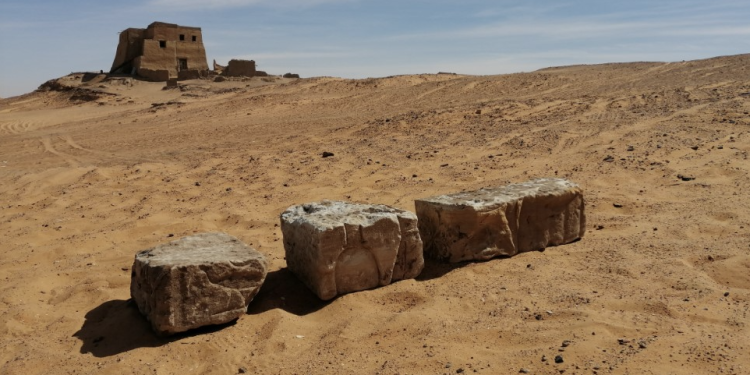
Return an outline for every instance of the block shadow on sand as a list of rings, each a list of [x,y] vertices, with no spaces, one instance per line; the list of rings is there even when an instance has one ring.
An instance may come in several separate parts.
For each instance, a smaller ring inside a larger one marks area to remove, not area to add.
[[[280,309],[292,314],[299,316],[303,316],[317,311],[329,305],[333,300],[327,301],[322,301],[312,292],[295,276],[286,268],[283,268],[268,273],[263,285],[261,289],[249,306],[248,314],[253,315],[260,314],[267,311],[275,309]]]
[[[85,354],[90,353],[96,357],[108,357],[139,348],[162,346],[172,342],[199,335],[215,332],[234,325],[236,321],[221,325],[208,326],[166,337],[160,337],[155,334],[146,318],[139,312],[134,302],[130,300],[112,300],[105,302],[86,313],[83,327],[72,335],[82,341],[80,353]],[[328,305],[331,301],[321,301],[300,281],[286,269],[269,272],[259,293],[250,304],[247,314],[254,315],[275,309],[280,309],[301,316],[314,312]]]
[[[205,327],[163,338],[156,335],[152,330],[149,322],[140,313],[132,300],[112,300],[103,303],[90,311],[85,315],[85,321],[80,330],[72,335],[82,341],[80,353],[84,354],[90,353],[96,357],[106,357],[126,352],[134,349],[148,347],[157,347],[189,337],[217,331],[235,323]]]
[[[236,324],[236,321],[221,325],[203,327],[164,338],[156,335],[145,317],[141,315],[132,299],[127,300],[112,300],[105,302],[86,313],[84,325],[73,336],[82,341],[81,354],[90,353],[96,357],[108,357],[139,348],[158,347],[179,340],[203,334],[215,332]],[[261,289],[250,304],[247,313],[249,315],[258,315],[276,308],[298,316],[304,316],[324,308],[334,300],[322,301],[285,267],[268,273]],[[416,280],[425,281],[441,277],[447,273],[471,263],[467,262],[454,264],[444,263],[426,259],[425,269]]]

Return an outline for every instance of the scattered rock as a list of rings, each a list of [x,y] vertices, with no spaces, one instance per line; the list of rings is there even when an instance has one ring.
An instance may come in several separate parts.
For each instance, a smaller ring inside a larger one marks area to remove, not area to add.
[[[621,338],[617,340],[620,345],[625,345],[630,343],[631,341],[627,339]]]
[[[595,229],[597,230],[601,230],[605,228],[603,225],[596,225]]]
[[[628,146],[627,147],[627,151],[634,151],[634,146],[630,145]]]
[[[645,340],[639,340],[638,343],[638,345],[640,349],[644,349],[647,348],[647,344]]]
[[[608,162],[612,162],[616,159],[613,156],[609,155],[607,156],[603,159],[603,161]]]
[[[543,249],[548,246],[565,244],[581,238],[585,232],[585,219],[582,189],[570,181],[554,178],[542,178],[523,183],[416,200],[415,204],[421,237],[424,242],[425,254],[436,259],[457,262],[469,260],[485,260],[498,256],[510,256],[522,252]]]
[[[571,345],[569,344],[573,343],[569,340],[564,340],[561,345],[563,347],[567,347]]]
[[[224,233],[207,233],[187,237],[143,251],[136,254],[131,277],[131,295],[139,310],[150,321],[153,328],[159,335],[168,335],[208,325],[222,324],[235,320],[246,313],[248,305],[257,293],[266,276],[266,261],[263,255],[235,238]]]
[[[678,173],[677,178],[683,181],[690,181],[695,180],[695,177],[682,175],[683,174],[679,174]]]
[[[413,278],[419,275],[424,265],[422,245],[417,226],[417,217],[413,213],[382,205],[373,205],[334,201],[324,201],[291,207],[281,214],[281,225],[288,268],[300,278],[320,299],[327,300],[341,294],[383,286],[397,280]]]
[[[730,293],[728,292],[726,292],[722,295],[724,295],[724,297],[728,297]]]
[[[519,373],[527,374],[531,372],[529,370],[525,368],[521,368],[519,371]]]
[[[616,208],[622,208],[623,206],[622,204],[618,203],[613,203],[613,206]]]
[[[334,156],[334,153],[326,151],[322,153],[322,157],[325,158],[331,157]]]
[[[555,355],[554,362],[557,364],[563,363],[564,361],[563,356],[561,355],[557,355],[556,357]]]
[[[692,146],[691,149],[694,150],[698,150],[699,146],[695,145],[697,146]]]
[[[238,373],[243,374],[247,372],[247,369],[245,367],[241,367],[238,369]]]

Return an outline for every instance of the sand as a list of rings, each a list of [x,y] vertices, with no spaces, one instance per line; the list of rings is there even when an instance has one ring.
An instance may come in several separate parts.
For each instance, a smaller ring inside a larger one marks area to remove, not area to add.
[[[750,54],[678,63],[633,63],[551,68],[530,73],[492,76],[429,74],[358,80],[322,78],[182,82],[183,89],[162,90],[163,83],[74,76],[62,78],[68,85],[115,94],[82,99],[75,91],[38,92],[0,101],[0,374],[234,374],[242,371],[261,374],[515,374],[524,369],[539,374],[750,374],[750,114]],[[428,263],[420,278],[321,302],[286,270],[278,216],[288,206],[323,199],[381,203],[413,211],[413,199],[528,180],[537,177],[566,177],[582,186],[587,200],[587,234],[578,242],[504,259],[452,265]],[[257,248],[269,258],[269,278],[245,315],[232,325],[204,329],[168,339],[157,338],[129,300],[130,269],[136,252],[185,235],[222,230]]]

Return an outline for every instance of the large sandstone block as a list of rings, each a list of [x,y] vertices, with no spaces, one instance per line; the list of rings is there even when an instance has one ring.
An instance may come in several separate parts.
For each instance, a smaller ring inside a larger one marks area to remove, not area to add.
[[[335,201],[324,201],[289,207],[280,217],[288,268],[300,278],[320,299],[327,300],[341,294],[387,285],[394,281],[417,277],[424,266],[422,244],[417,226],[417,217],[413,213],[382,205],[359,204]]]
[[[521,252],[544,249],[548,246],[568,243],[583,237],[585,229],[584,201],[581,188],[568,180],[553,178],[542,178],[501,187],[439,196],[415,201],[421,237],[424,242],[425,255],[437,259],[452,262],[471,260],[485,260],[498,256],[511,256]]]
[[[262,254],[233,237],[224,233],[207,233],[187,237],[140,252],[136,254],[131,277],[131,295],[139,309],[151,323],[154,330],[161,335],[168,335],[208,325],[227,323],[244,315],[250,302],[258,292],[266,276],[267,270],[266,260]]]

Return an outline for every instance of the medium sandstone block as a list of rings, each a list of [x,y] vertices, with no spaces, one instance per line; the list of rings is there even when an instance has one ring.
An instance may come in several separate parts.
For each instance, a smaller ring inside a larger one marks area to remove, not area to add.
[[[140,252],[136,254],[131,277],[131,295],[139,309],[151,323],[154,330],[161,335],[168,335],[208,325],[227,323],[244,315],[250,302],[258,292],[266,276],[267,268],[265,256],[233,237],[224,233],[207,233],[187,237]]]
[[[372,205],[333,201],[325,201],[289,207],[280,217],[288,268],[294,273],[322,300],[328,300],[338,295],[387,285],[394,281],[417,277],[424,266],[422,244],[417,226],[417,217],[413,213],[382,205]]]
[[[439,196],[415,201],[421,237],[424,242],[426,256],[451,262],[474,260],[485,260],[498,256],[511,256],[521,252],[544,249],[548,246],[568,243],[583,237],[585,229],[584,201],[581,188],[568,180],[553,178],[542,178],[501,187]]]

